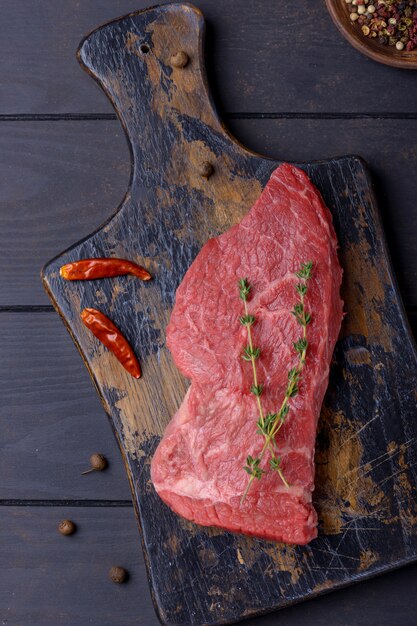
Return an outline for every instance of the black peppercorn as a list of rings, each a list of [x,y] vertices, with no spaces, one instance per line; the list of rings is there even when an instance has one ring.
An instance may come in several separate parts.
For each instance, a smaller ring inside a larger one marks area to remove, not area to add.
[[[93,471],[101,471],[105,470],[108,466],[108,464],[107,460],[102,454],[96,453],[90,456],[90,465],[91,465],[90,469],[86,470],[87,471],[82,472],[82,475],[89,473]]]
[[[58,529],[61,534],[67,536],[71,535],[75,532],[76,528],[76,527],[75,523],[70,520],[66,519],[59,523]]]
[[[125,582],[127,579],[127,571],[123,568],[119,566],[113,566],[109,571],[109,577],[111,581],[117,584],[121,584]]]

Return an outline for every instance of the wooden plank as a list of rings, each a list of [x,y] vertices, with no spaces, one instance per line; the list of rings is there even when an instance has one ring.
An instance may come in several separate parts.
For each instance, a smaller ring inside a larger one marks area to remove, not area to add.
[[[0,619],[2,624],[32,626],[85,626],[155,626],[159,624],[151,602],[143,559],[132,509],[100,507],[1,507],[0,535]],[[414,591],[417,584],[417,564],[329,595],[249,621],[240,622],[242,626],[304,626],[308,625],[321,626],[367,626],[374,624],[381,626],[414,626],[417,607]],[[108,569],[114,565],[124,566],[130,573],[129,583],[119,586],[110,582],[107,577]],[[72,519],[78,526],[78,532],[70,537],[62,537],[56,530],[57,524],[64,518]]]
[[[0,139],[3,149],[0,155],[0,177],[4,177],[2,187],[0,242],[0,305],[49,304],[39,279],[39,269],[46,260],[75,241],[91,232],[110,216],[126,191],[130,170],[128,150],[119,123],[115,121],[63,122],[8,122],[0,125]],[[414,196],[414,180],[417,167],[417,155],[414,138],[417,131],[417,120],[352,119],[348,120],[230,120],[229,125],[238,138],[254,150],[273,156],[297,161],[326,158],[345,153],[354,153],[364,156],[371,166],[390,249],[403,298],[408,305],[417,305],[417,261],[415,243],[417,228],[417,208]]]
[[[27,626],[69,626],[89,624],[98,626],[133,625],[153,626],[158,624],[151,602],[140,544],[132,508],[3,507],[0,512],[2,520],[0,527],[0,618],[3,624],[23,624]],[[108,570],[115,565],[121,565],[130,572],[130,579],[125,585],[117,585],[108,580]],[[57,524],[66,517],[77,523],[78,531],[73,536],[64,537],[57,532]]]
[[[121,457],[109,423],[79,356],[58,316],[54,313],[12,313],[0,312],[1,353],[0,364],[0,394],[2,399],[0,411],[0,499],[89,499],[130,500],[130,492]],[[82,476],[81,472],[89,467],[89,457],[94,452],[102,452],[109,460],[109,468],[104,472]]]
[[[224,110],[251,112],[285,112],[292,111],[315,112],[415,112],[417,88],[413,73],[385,67],[366,58],[350,47],[334,26],[321,0],[279,1],[259,0],[249,3],[245,0],[229,0],[221,5],[210,0],[195,0],[209,21],[208,46],[209,72],[216,90],[218,100]],[[0,113],[42,114],[47,113],[111,113],[111,106],[95,84],[81,71],[75,59],[75,51],[82,37],[97,25],[130,11],[153,5],[150,0],[97,0],[86,2],[68,0],[64,3],[47,0],[34,0],[29,3],[18,3],[13,0],[2,0],[2,22],[5,26],[0,39],[0,72],[2,79]]]
[[[74,239],[85,236],[98,227],[116,208],[125,193],[129,179],[130,163],[128,150],[122,129],[118,122],[102,122],[8,123],[0,124],[0,134],[2,146],[0,171],[2,195],[0,207],[1,216],[0,241],[0,305],[18,304],[22,305],[50,304],[44,293],[39,276],[40,268],[47,259],[72,243]]]

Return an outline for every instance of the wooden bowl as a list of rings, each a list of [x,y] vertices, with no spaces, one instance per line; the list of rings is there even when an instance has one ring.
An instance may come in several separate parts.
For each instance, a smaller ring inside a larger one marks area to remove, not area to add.
[[[339,30],[354,48],[376,61],[395,67],[410,69],[417,69],[417,49],[409,52],[405,51],[399,51],[394,47],[381,44],[375,39],[371,39],[363,35],[359,26],[350,20],[350,14],[347,3],[343,0],[326,0],[326,4],[332,18]]]

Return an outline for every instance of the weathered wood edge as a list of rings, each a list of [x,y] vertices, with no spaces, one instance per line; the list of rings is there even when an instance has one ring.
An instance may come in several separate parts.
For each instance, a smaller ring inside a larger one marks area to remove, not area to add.
[[[118,111],[112,98],[92,72],[84,64],[80,55],[81,48],[88,37],[97,31],[104,27],[131,16],[135,16],[160,7],[154,6],[147,9],[137,11],[112,20],[91,31],[81,42],[77,52],[77,58],[82,68],[94,79],[110,100],[122,125],[127,141],[131,158],[131,170],[127,191],[116,209],[105,222],[94,231],[56,256],[44,265],[41,271],[41,278],[45,289],[55,309],[62,319],[82,358],[92,379],[104,408],[110,420],[112,428],[119,446],[127,473],[133,498],[135,513],[140,532],[142,546],[153,603],[159,620],[163,623],[168,624],[161,615],[153,586],[147,552],[144,548],[144,544],[140,514],[125,452],[115,427],[105,399],[99,388],[96,378],[77,340],[47,284],[46,273],[48,266],[63,255],[72,250],[98,233],[122,210],[130,191],[134,174],[133,165],[133,151],[127,129]],[[331,161],[336,162],[342,162],[353,159],[357,161],[363,169],[372,192],[372,203],[376,219],[375,226],[380,238],[381,244],[386,255],[386,264],[390,282],[397,300],[400,316],[408,334],[408,338],[417,361],[417,347],[412,335],[404,307],[394,275],[391,261],[387,247],[380,214],[375,197],[374,188],[368,168],[364,160],[360,156],[348,155],[331,159],[312,161],[309,165],[327,164]],[[232,142],[248,155],[261,158],[272,162],[277,161],[270,157],[266,157],[243,146],[227,129],[217,114],[209,88],[203,60],[204,56],[203,52],[205,28],[204,20],[202,19],[198,51],[206,93],[213,115],[219,122],[228,138]],[[307,599],[321,596],[332,591],[347,587],[360,580],[365,580],[416,561],[417,555],[353,576],[350,580],[333,585],[330,589],[325,589],[303,596]],[[248,618],[264,615],[272,611],[299,603],[299,599],[281,602],[279,606],[270,607],[264,611],[253,611]],[[170,3],[161,7],[175,6],[179,8],[183,6],[189,7],[202,18],[202,11],[187,3]],[[218,624],[233,624],[235,620],[217,621]]]
[[[398,311],[406,331],[408,340],[413,352],[415,359],[417,363],[417,342],[414,336],[409,319],[406,312],[406,308],[398,285],[394,270],[390,252],[382,220],[381,214],[376,196],[375,188],[369,168],[366,162],[361,156],[351,154],[349,158],[355,158],[361,165],[363,170],[370,190],[372,195],[370,199],[374,208],[375,226],[385,258],[388,276],[398,305]]]

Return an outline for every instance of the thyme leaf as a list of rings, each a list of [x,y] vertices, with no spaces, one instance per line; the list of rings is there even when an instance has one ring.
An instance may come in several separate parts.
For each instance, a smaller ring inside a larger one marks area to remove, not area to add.
[[[263,389],[263,385],[257,385],[253,384],[250,389],[251,393],[253,393],[255,396],[260,397],[262,394]]]
[[[307,350],[308,344],[308,343],[307,339],[303,338],[300,338],[298,341],[293,344],[295,351],[300,354],[305,350]]]
[[[310,279],[311,273],[313,266],[312,260],[308,262],[304,263],[301,264],[300,268],[295,274],[298,278],[303,279],[306,281]]]
[[[245,302],[247,301],[251,288],[251,287],[248,282],[248,279],[240,279],[239,282],[239,290],[240,298]]]
[[[252,346],[248,345],[244,347],[242,355],[242,358],[247,361],[252,361],[250,360],[255,359],[259,358],[260,354],[260,350],[259,348],[255,348]]]
[[[252,326],[255,322],[255,317],[252,315],[246,315],[239,318],[241,324],[245,326]]]
[[[251,457],[253,456],[248,455],[246,462],[248,464],[244,466],[244,470],[250,475],[252,479],[256,478],[259,479],[261,478],[264,471],[259,467],[260,461],[259,457],[255,459]]]

